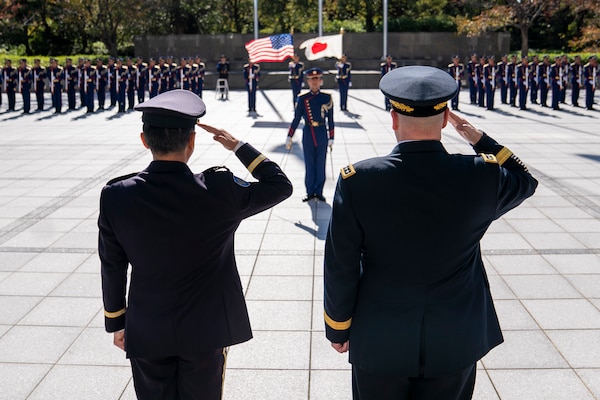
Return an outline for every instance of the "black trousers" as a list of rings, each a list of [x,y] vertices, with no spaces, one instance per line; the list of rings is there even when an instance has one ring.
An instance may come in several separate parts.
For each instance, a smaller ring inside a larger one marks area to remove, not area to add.
[[[375,376],[353,366],[352,371],[353,400],[470,400],[473,394],[476,372],[476,364],[453,375],[433,378],[415,378],[391,376]]]
[[[218,349],[213,351],[191,356],[175,356],[155,359],[137,358],[130,359],[132,367],[135,390],[138,400],[222,400],[222,389],[224,378],[227,349]]]

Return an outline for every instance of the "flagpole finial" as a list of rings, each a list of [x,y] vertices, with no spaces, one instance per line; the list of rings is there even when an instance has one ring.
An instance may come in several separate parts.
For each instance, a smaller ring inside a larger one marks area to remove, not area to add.
[[[344,29],[345,28],[341,27],[339,32],[341,33],[339,34],[344,34]]]

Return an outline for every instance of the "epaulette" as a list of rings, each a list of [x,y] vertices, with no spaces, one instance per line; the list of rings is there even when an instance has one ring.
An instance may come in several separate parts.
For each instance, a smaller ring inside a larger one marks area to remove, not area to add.
[[[341,168],[340,172],[342,179],[346,179],[356,174],[356,171],[353,165],[352,164],[348,164],[348,165],[342,168]]]
[[[455,65],[453,63],[449,63],[448,66],[448,68],[452,67]]]
[[[125,180],[137,175],[138,175],[138,172],[134,172],[136,173],[131,173],[126,175],[114,178],[110,180],[105,184],[107,185],[111,185],[117,182]]]
[[[479,154],[485,162],[486,163],[497,164],[499,163],[495,155],[491,154],[481,153]]]
[[[249,64],[244,64],[243,68],[245,68],[249,67]]]
[[[204,174],[211,173],[225,172],[229,172],[230,171],[227,167],[223,166],[215,166],[213,167],[206,169],[208,170],[203,171]]]

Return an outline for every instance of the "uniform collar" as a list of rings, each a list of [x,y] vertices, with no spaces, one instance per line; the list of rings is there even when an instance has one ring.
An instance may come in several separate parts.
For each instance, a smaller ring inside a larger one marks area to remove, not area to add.
[[[156,160],[151,162],[149,166],[145,170],[145,172],[152,173],[177,173],[192,174],[192,173],[187,164],[177,161],[164,161]]]
[[[391,153],[412,152],[446,152],[445,148],[440,141],[434,140],[415,140],[411,141],[404,141],[396,145]]]

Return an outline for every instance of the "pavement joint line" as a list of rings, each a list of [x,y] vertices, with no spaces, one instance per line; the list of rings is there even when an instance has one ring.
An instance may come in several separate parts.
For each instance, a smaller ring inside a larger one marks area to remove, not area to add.
[[[0,245],[13,238],[62,207],[63,206],[95,186],[100,182],[105,182],[113,177],[117,171],[121,170],[124,166],[132,164],[130,162],[146,154],[146,149],[135,151],[122,159],[106,168],[94,177],[82,179],[80,184],[68,190],[62,195],[54,198],[43,205],[36,208],[0,230]]]

